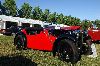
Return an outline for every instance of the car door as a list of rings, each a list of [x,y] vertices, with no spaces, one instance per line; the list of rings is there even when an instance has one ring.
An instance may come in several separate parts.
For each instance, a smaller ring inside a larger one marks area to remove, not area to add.
[[[55,37],[50,34],[49,36],[48,30],[44,30],[46,29],[42,30],[30,30],[30,32],[28,32],[26,36],[27,36],[27,47],[29,48],[41,50],[52,51],[52,47],[54,42],[56,38],[57,37]]]
[[[36,29],[31,30],[27,31],[27,36],[26,34],[27,40],[27,47],[33,49],[39,49],[40,51],[41,47],[40,49],[41,45],[41,38],[40,40],[41,36],[39,35],[40,34],[36,32],[39,30]]]
[[[52,50],[53,44],[56,38],[57,37],[50,35],[52,34],[49,34],[48,30],[45,30],[44,28],[44,30],[39,33],[41,34],[38,34],[38,38],[39,36],[41,43],[40,44],[41,48],[40,46],[41,50],[53,51]]]

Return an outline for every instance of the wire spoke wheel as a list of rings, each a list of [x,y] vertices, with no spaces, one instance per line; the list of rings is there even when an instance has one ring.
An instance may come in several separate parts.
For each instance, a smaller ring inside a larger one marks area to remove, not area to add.
[[[57,54],[59,59],[67,62],[76,63],[78,60],[78,55],[79,57],[78,52],[78,51],[76,47],[73,43],[73,42],[67,39],[63,39],[65,40],[61,40],[59,43],[58,50]]]

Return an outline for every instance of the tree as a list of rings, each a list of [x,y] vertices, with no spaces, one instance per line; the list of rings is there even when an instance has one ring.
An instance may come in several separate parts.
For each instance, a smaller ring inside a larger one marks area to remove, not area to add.
[[[94,22],[95,25],[99,28],[100,28],[100,20],[96,19]]]
[[[17,12],[17,7],[15,1],[16,0],[5,0],[4,4],[3,2],[4,7],[7,9],[6,13],[7,11],[7,15],[16,16]]]
[[[64,15],[62,13],[59,15],[60,23],[64,23]]]
[[[28,3],[24,3],[21,7],[22,8],[18,10],[18,16],[24,18],[30,18],[32,13],[32,8]]]
[[[74,20],[73,21],[75,26],[79,26],[81,21],[79,18],[74,17]]]
[[[44,18],[45,20],[43,21],[48,21],[49,16],[50,12],[49,9],[45,9],[44,14]]]
[[[57,13],[55,12],[53,13],[48,16],[48,21],[51,22],[57,22],[56,18],[57,19],[56,17],[57,15],[56,16]]]
[[[0,15],[6,15],[6,8],[1,4],[1,0],[0,2]]]
[[[91,26],[92,22],[89,20],[86,19],[81,22],[82,29],[86,30]]]
[[[32,17],[34,19],[39,19],[40,21],[41,15],[43,15],[42,8],[41,10],[39,6],[38,6],[34,8],[32,14],[33,14]]]
[[[72,25],[71,20],[72,16],[71,18],[71,15],[70,15],[66,17],[66,25]]]
[[[39,20],[44,21],[45,21],[46,17],[45,19],[45,15],[42,11],[42,9],[40,9],[39,16]]]

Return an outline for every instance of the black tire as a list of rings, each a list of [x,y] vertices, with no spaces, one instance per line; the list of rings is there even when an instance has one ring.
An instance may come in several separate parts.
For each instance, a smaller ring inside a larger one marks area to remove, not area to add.
[[[63,39],[59,41],[58,51],[57,52],[58,58],[59,58],[64,61],[69,62],[71,62],[73,64],[77,63],[77,61],[78,61],[80,56],[79,56],[78,52],[78,48],[75,46],[74,42],[68,39]]]
[[[20,50],[25,49],[26,49],[26,38],[24,34],[19,34],[15,36],[14,41],[14,45],[16,45],[16,48]]]

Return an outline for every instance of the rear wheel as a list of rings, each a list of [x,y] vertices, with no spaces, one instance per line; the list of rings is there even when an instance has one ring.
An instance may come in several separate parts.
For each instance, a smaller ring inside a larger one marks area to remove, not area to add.
[[[78,49],[77,48],[73,42],[74,41],[72,41],[68,39],[64,39],[60,41],[59,44],[57,54],[60,59],[64,61],[73,63],[73,64],[77,62],[79,59]]]
[[[20,34],[16,36],[14,40],[14,44],[16,45],[16,48],[22,50],[20,49],[25,49],[26,47],[26,39],[24,35],[22,34]]]

